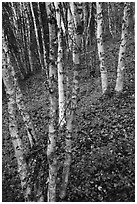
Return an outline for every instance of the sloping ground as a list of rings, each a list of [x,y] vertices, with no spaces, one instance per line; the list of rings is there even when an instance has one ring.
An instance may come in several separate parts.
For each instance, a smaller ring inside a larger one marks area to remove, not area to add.
[[[68,192],[68,197],[70,198],[70,201],[87,201],[97,202],[101,201],[110,202],[127,202],[134,201],[134,134],[135,136],[134,127],[135,122],[134,119],[134,100],[132,95],[126,95],[119,98],[114,96],[110,99],[98,100],[98,104],[94,105],[78,116],[78,120],[79,128],[77,131],[77,138],[74,139],[75,142],[73,152],[73,160],[71,172],[71,179]],[[69,197],[71,190],[74,193]],[[80,115],[82,117],[79,119]]]
[[[135,185],[134,176],[135,170],[134,157],[135,145],[134,147],[135,125],[135,92],[134,88],[135,76],[134,65],[135,67],[134,46],[133,38],[127,47],[126,62],[125,84],[123,94],[118,96],[112,93],[111,93],[106,97],[101,97],[101,93],[100,78],[90,78],[85,74],[85,70],[80,70],[80,99],[74,123],[73,145],[72,156],[72,161],[70,179],[68,187],[67,195],[64,201],[81,202],[97,202],[101,201],[112,202],[130,202],[135,200],[134,183]],[[36,156],[42,160],[41,169],[37,170],[47,174],[47,165],[44,163],[46,159],[47,128],[48,120],[48,101],[46,88],[44,84],[44,77],[38,74],[21,83],[26,105],[31,116],[41,145],[44,149]],[[16,161],[8,129],[8,117],[6,99],[7,98],[3,97],[3,149],[3,201],[8,202],[8,201],[12,202],[23,201],[23,197],[20,191],[20,183],[17,172]],[[108,42],[106,44],[106,49],[107,65],[109,73],[109,83],[111,91],[115,85],[116,71],[116,60],[118,56],[119,42],[112,43]],[[18,112],[17,116],[20,134],[24,139],[24,144],[27,144],[27,140],[26,133],[23,127],[23,122]],[[46,180],[45,179],[43,183],[44,185]]]

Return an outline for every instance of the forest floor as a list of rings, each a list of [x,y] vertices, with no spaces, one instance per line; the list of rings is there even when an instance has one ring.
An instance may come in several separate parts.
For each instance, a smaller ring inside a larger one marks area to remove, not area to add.
[[[111,93],[106,97],[101,97],[101,92],[100,77],[89,77],[84,68],[79,71],[80,81],[80,101],[78,102],[78,106],[74,123],[73,146],[72,151],[72,162],[66,198],[62,201],[77,202],[135,202],[135,116],[135,51],[134,39],[131,37],[127,47],[126,60],[125,81],[123,94],[118,96],[112,93]],[[43,145],[43,149],[42,153],[39,153],[38,157],[43,162],[38,170],[47,174],[46,153],[46,149],[48,126],[48,112],[49,106],[48,95],[42,74],[39,73],[22,82],[21,85],[26,106],[32,118],[41,146]],[[24,201],[21,193],[19,177],[17,171],[17,165],[13,150],[8,127],[8,116],[6,96],[3,96],[2,105],[2,109],[3,151],[3,161],[2,165],[3,175],[2,179],[3,185],[3,202],[18,202]],[[111,90],[114,89],[116,78],[116,62],[118,58],[119,42],[105,41],[106,49],[107,66],[109,74],[109,85]],[[17,118],[20,136],[23,137],[25,145],[27,140],[26,133],[23,127],[23,122],[19,113],[17,113]],[[61,201],[59,197],[57,201]]]

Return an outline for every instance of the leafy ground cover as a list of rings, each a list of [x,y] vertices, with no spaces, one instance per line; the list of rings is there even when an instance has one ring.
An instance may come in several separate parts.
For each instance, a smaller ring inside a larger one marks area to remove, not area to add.
[[[66,198],[62,201],[79,202],[134,202],[135,198],[135,162],[134,158],[135,154],[135,143],[134,139],[135,133],[135,88],[134,84],[135,80],[135,73],[134,69],[135,65],[134,48],[134,39],[131,38],[127,47],[126,60],[125,85],[123,94],[117,95],[113,92],[116,76],[116,61],[118,57],[119,42],[111,42],[107,41],[105,44],[106,48],[107,65],[109,74],[109,80],[110,92],[106,97],[101,96],[100,78],[89,77],[85,71],[85,69],[80,69],[80,99],[74,123],[73,145],[72,152],[72,160],[70,178]],[[48,170],[46,159],[46,150],[48,126],[48,109],[49,107],[48,96],[44,82],[44,78],[41,73],[40,73],[21,83],[22,90],[27,108],[32,118],[42,151],[37,152],[37,160],[41,161],[40,166],[38,162],[36,171],[41,172],[39,173],[44,186],[47,176]],[[2,128],[3,132],[3,161],[2,165],[3,171],[3,175],[2,179],[3,185],[3,202],[14,202],[23,201],[17,169],[17,165],[13,150],[8,128],[8,117],[6,96],[3,96]],[[21,116],[17,112],[17,118],[20,134],[23,139],[24,145],[28,143]],[[60,187],[60,181],[58,181],[58,187]],[[46,186],[45,188],[45,197],[46,195]],[[59,197],[57,201],[61,201]],[[35,176],[37,180],[39,178]]]

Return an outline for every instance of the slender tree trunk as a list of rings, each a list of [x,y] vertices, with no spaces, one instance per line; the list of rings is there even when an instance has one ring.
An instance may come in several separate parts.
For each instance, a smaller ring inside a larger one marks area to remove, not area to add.
[[[40,26],[42,41],[43,54],[44,64],[44,70],[42,70],[46,72],[47,79],[48,77],[48,73],[47,69],[48,69],[46,57],[47,53],[46,52],[46,48],[44,38],[44,32],[42,24],[41,14],[40,9],[39,3],[37,3],[38,7],[39,19]]]
[[[88,19],[89,21],[88,14],[88,8],[87,10],[88,5],[87,7],[88,3],[86,2],[84,2],[83,5],[83,14],[84,28],[83,36],[82,43],[82,47],[85,51],[85,62],[86,60],[86,45],[87,31]]]
[[[56,202],[56,187],[57,169],[57,165],[56,146],[56,139],[57,137],[56,125],[57,114],[56,116],[57,110],[57,106],[56,87],[57,85],[56,68],[57,70],[56,66],[55,61],[56,63],[56,38],[57,40],[56,33],[56,29],[55,25],[56,21],[54,14],[52,13],[53,5],[52,3],[47,3],[46,1],[46,8],[48,17],[49,35],[49,45],[50,49],[49,58],[49,84],[50,104],[50,111],[49,130],[48,140],[47,155],[49,167],[49,180],[48,187],[47,198],[48,202]]]
[[[4,83],[6,88],[6,92],[8,96],[8,104],[9,122],[9,130],[15,153],[18,165],[18,170],[21,182],[21,186],[24,194],[25,201],[31,201],[30,198],[31,190],[27,183],[28,179],[28,171],[27,166],[24,155],[23,150],[22,142],[20,137],[19,136],[19,135],[16,118],[16,103],[15,86],[13,76],[13,68],[10,63],[9,52],[4,36],[3,37],[3,64],[2,75]]]
[[[37,28],[35,16],[33,7],[33,3],[31,2],[30,1],[30,6],[33,19],[34,26],[36,39],[37,44],[37,48],[40,62],[40,67],[41,65],[42,70],[44,70],[42,60],[40,48],[39,38],[38,33],[38,29]]]
[[[110,32],[113,38],[115,39],[116,35],[116,22],[115,15],[114,4],[115,3],[111,2],[112,3],[108,2],[108,13],[109,27]]]
[[[129,19],[130,3],[125,3],[124,7],[124,11],[122,27],[121,40],[120,48],[119,53],[118,63],[117,72],[117,76],[115,90],[117,92],[121,92],[123,91],[124,77],[125,61],[126,45],[127,45],[128,37],[128,25],[129,27],[128,23]]]
[[[62,29],[61,22],[62,21],[60,12],[59,7],[59,3],[55,3],[56,12],[56,16],[58,28],[58,56],[57,61],[58,77],[58,88],[59,100],[58,98],[59,102],[58,101],[59,105],[59,120],[60,128],[62,128],[64,126],[65,122],[65,103],[64,86],[64,78],[63,61],[63,45],[62,47],[63,41],[63,33]]]
[[[111,35],[114,39],[112,24],[113,24],[112,19],[112,15],[111,17],[112,13],[111,8],[111,4],[112,3],[108,2],[108,14],[109,26],[109,30],[111,34]]]
[[[114,38],[116,38],[117,31],[116,20],[116,14],[117,10],[115,8],[115,2],[112,2],[111,6],[112,4],[112,6],[113,20],[114,18],[113,22],[114,20],[114,32],[113,30],[114,34]]]
[[[20,72],[21,72],[24,78],[25,74],[25,70],[23,64],[24,64],[23,61],[23,55],[22,50],[20,46],[21,33],[20,28],[17,22],[19,21],[20,22],[18,18],[18,16],[14,6],[14,4],[15,3],[11,2],[12,14],[13,12],[12,16],[12,20],[10,16],[9,17],[12,23],[13,20],[13,27],[12,25],[13,29],[13,32],[17,42],[18,52],[19,53],[15,53],[15,54],[16,58],[20,65],[19,68],[20,68]],[[15,52],[15,50],[13,51]]]
[[[16,3],[10,3],[13,5],[12,8],[14,12],[13,14],[14,16],[13,15],[14,24],[16,29],[15,30],[17,31],[15,31],[17,35],[16,36],[18,40],[19,44],[20,55],[20,59],[22,62],[24,71],[24,75],[27,75],[28,73],[28,68],[26,52],[26,44],[25,40],[24,25],[24,20],[22,7],[22,3],[20,2]]]
[[[27,45],[28,54],[30,67],[31,72],[33,72],[33,65],[32,58],[31,43],[31,38],[30,27],[29,12],[28,3],[27,2],[23,2],[24,8],[24,15],[26,19],[26,31]]]
[[[85,38],[86,36],[85,43],[85,59],[87,67],[87,70],[90,74],[91,68],[90,69],[89,71],[89,65],[87,64],[88,58],[87,59],[88,45],[89,40],[91,42],[90,29],[94,29],[89,27],[91,26],[90,25],[92,16],[92,4],[93,3],[89,2],[89,15],[88,22],[86,30],[87,31],[86,34]],[[89,44],[91,45],[91,43]]]
[[[29,114],[28,113],[25,106],[23,96],[18,83],[17,79],[15,75],[15,71],[12,65],[12,63],[10,59],[11,57],[9,53],[10,52],[5,42],[3,40],[4,53],[6,53],[3,57],[3,78],[7,91],[8,96],[9,94],[9,100],[8,107],[10,120],[9,118],[9,129],[11,134],[13,145],[15,150],[15,154],[16,154],[22,157],[22,161],[18,161],[20,158],[17,157],[18,165],[22,166],[23,167],[19,167],[21,172],[21,173],[20,177],[22,186],[24,193],[24,197],[26,201],[32,201],[32,198],[30,197],[31,193],[31,189],[28,183],[27,184],[29,177],[29,173],[28,175],[29,168],[26,162],[23,150],[22,142],[19,136],[16,119],[16,109],[18,108],[23,118],[24,123],[26,127],[27,133],[31,148],[34,146],[37,140],[36,134]],[[44,202],[44,196],[43,198],[41,187],[39,187],[37,191],[37,201],[40,202]],[[13,124],[13,122],[15,127],[11,128]],[[17,150],[21,151],[18,153],[18,151],[16,152],[16,148]],[[16,138],[12,138],[14,137],[14,132]],[[22,182],[22,180],[26,180],[25,179],[27,180]],[[7,61],[5,60],[7,57]],[[18,147],[19,145],[19,149],[17,149]],[[13,114],[12,116],[10,115]]]
[[[66,127],[67,133],[66,131],[66,136],[65,141],[66,139],[66,145],[65,150],[66,154],[64,163],[62,179],[62,186],[60,194],[60,197],[63,198],[66,196],[66,191],[68,183],[70,169],[71,161],[71,148],[72,140],[73,128],[73,124],[75,113],[75,112],[77,105],[78,93],[79,87],[78,80],[79,76],[78,75],[78,71],[80,67],[80,62],[79,53],[81,42],[81,33],[78,32],[78,26],[80,26],[80,19],[77,12],[76,7],[74,3],[70,3],[71,14],[69,11],[68,15],[72,14],[72,16],[68,18],[70,19],[74,19],[73,26],[74,35],[73,36],[73,57],[74,73],[73,77],[72,94],[71,102],[69,111],[68,109],[67,112],[67,122]]]
[[[27,35],[27,30],[26,26],[27,26],[26,18],[24,14],[25,14],[24,10],[24,6],[23,2],[19,2],[19,8],[21,9],[19,9],[21,20],[21,28],[22,40],[22,44],[21,48],[22,46],[22,51],[24,55],[24,62],[26,74],[27,76],[30,72],[29,59],[28,50]]]
[[[72,39],[69,40],[69,37],[70,33],[68,31],[68,27],[73,30],[73,26],[72,25],[68,25],[69,23],[67,22],[71,21],[71,17],[68,17],[68,15],[71,16],[67,13],[69,12],[68,7],[68,1],[65,5],[64,12],[62,11],[64,15],[63,22],[64,26],[65,24],[65,28],[64,30],[65,36],[63,43],[64,43],[62,47],[63,49],[63,57],[64,73],[64,79],[65,83],[64,81],[65,99],[65,114],[67,113],[68,107],[70,103],[70,99],[69,86],[69,75],[70,69],[69,71],[70,65],[70,51],[71,45],[69,48],[69,41],[71,41],[70,45],[71,43],[72,45]],[[73,32],[72,30],[71,34]],[[62,24],[62,21],[61,22]]]
[[[89,16],[87,28],[86,42],[86,48],[87,50],[89,39],[91,42],[90,37],[91,39],[90,32],[90,27],[91,19],[93,14],[92,13],[92,4],[93,3],[89,2]],[[91,29],[93,29],[92,27]],[[90,44],[91,44],[91,43],[90,42]]]
[[[69,3],[68,4],[68,11],[67,15],[68,13],[67,19],[68,17],[67,21],[68,19],[68,47],[71,52],[72,50],[73,39],[74,33],[74,18],[73,20],[72,16]]]
[[[98,52],[100,63],[101,80],[102,86],[102,90],[103,94],[107,91],[108,85],[107,73],[107,69],[105,63],[105,54],[104,50],[103,37],[103,23],[102,8],[102,3],[96,3],[97,11],[97,34],[96,32],[97,38]]]

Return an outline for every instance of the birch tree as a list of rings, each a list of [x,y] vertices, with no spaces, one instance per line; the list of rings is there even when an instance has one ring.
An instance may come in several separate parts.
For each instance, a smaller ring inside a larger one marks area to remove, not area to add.
[[[33,67],[32,58],[31,43],[31,39],[30,26],[29,13],[30,13],[29,9],[28,4],[27,2],[23,2],[22,5],[23,3],[24,15],[26,22],[25,21],[26,26],[26,36],[27,46],[26,44],[27,48],[29,61],[30,67],[31,72],[33,72]]]
[[[70,171],[71,159],[71,148],[73,129],[73,124],[75,112],[77,106],[78,92],[79,88],[78,81],[78,71],[80,67],[80,57],[79,53],[81,42],[81,34],[80,30],[81,22],[81,17],[80,19],[81,12],[78,13],[78,9],[76,7],[75,3],[70,3],[70,10],[68,13],[69,17],[67,18],[70,19],[71,27],[73,30],[73,34],[74,34],[72,39],[73,43],[73,54],[72,52],[74,70],[73,71],[72,93],[70,107],[67,111],[66,116],[67,121],[66,128],[66,139],[65,137],[66,144],[65,148],[66,154],[63,169],[62,182],[62,186],[60,194],[60,197],[63,198],[66,196],[66,191],[68,183],[69,175]]]
[[[16,6],[17,13],[18,19],[17,19],[19,23],[18,24],[18,25],[20,29],[21,38],[20,39],[22,40],[21,44],[20,48],[21,47],[23,55],[22,58],[23,58],[23,62],[26,74],[27,76],[30,72],[30,65],[28,51],[27,33],[27,24],[25,15],[23,2],[20,2],[15,4]]]
[[[16,102],[15,85],[13,77],[13,68],[11,65],[8,47],[5,39],[4,32],[3,33],[2,40],[3,50],[3,54],[2,58],[3,60],[2,75],[5,87],[6,87],[6,91],[8,98],[8,103],[9,123],[9,130],[15,153],[16,159],[17,159],[18,169],[19,174],[21,182],[21,186],[24,194],[25,201],[31,201],[30,199],[31,189],[28,184],[28,176],[29,176],[28,172],[27,165],[23,151],[23,146],[21,138],[20,139],[19,135],[16,118]]]
[[[16,48],[17,48],[16,50],[14,45],[12,49],[12,54],[14,55],[17,65],[21,74],[22,79],[24,78],[26,70],[25,72],[25,70],[23,64],[23,54],[20,44],[22,44],[21,31],[19,26],[17,22],[19,22],[19,18],[16,10],[15,9],[14,4],[12,1],[10,6],[9,4],[9,10],[11,10],[11,12],[9,11],[8,15],[9,21],[11,25],[10,28],[11,26],[11,32],[13,32],[14,37],[16,40]],[[12,44],[13,39],[13,35],[11,38],[11,34],[9,31],[9,38]]]
[[[32,194],[32,190],[31,186],[35,184],[29,183],[29,179],[31,171],[31,164],[30,166],[26,160],[26,156],[24,153],[24,148],[26,151],[26,149],[23,145],[22,141],[20,138],[17,125],[16,116],[17,108],[18,108],[23,118],[24,124],[26,128],[27,134],[31,149],[36,145],[37,139],[37,138],[32,121],[24,103],[24,98],[19,86],[18,80],[13,66],[12,67],[11,53],[5,40],[3,40],[3,80],[7,91],[7,95],[9,95],[8,111],[9,113],[9,129],[11,136],[12,141],[15,151],[16,158],[18,163],[19,172],[22,188],[24,192],[24,197],[26,201],[30,201],[35,200],[31,195]],[[44,196],[43,198],[41,187],[39,186],[36,190],[36,197],[38,202],[40,202],[44,201]],[[13,124],[14,126],[12,130],[12,128]]]
[[[59,124],[61,128],[64,126],[65,122],[65,103],[64,86],[64,78],[63,61],[63,32],[61,24],[61,20],[62,21],[59,7],[59,3],[55,3],[56,12],[56,16],[58,29],[58,52],[57,61],[58,77],[58,91],[59,99],[58,97],[59,109]]]
[[[14,23],[16,20],[17,29],[16,33],[18,34],[17,37],[18,37],[19,45],[21,52],[21,58],[23,65],[23,67],[25,71],[25,75],[27,76],[30,72],[30,65],[28,52],[27,33],[27,26],[25,14],[23,2],[20,2],[16,3],[11,3],[13,4],[12,9],[13,7],[14,14],[16,18],[15,17]],[[14,16],[13,17],[14,19]]]
[[[38,31],[36,22],[36,18],[34,13],[33,4],[34,3],[30,2],[31,14],[32,12],[33,21],[35,32],[36,40],[37,44],[37,48],[39,57],[40,65],[42,69],[43,71],[44,69],[42,61],[42,57],[40,49],[40,45],[39,40]]]
[[[107,91],[108,85],[107,73],[107,69],[105,63],[105,54],[104,50],[103,37],[103,22],[102,7],[102,3],[96,3],[97,11],[97,33],[96,31],[97,39],[98,52],[100,63],[100,68],[101,76],[102,90],[103,94]]]
[[[115,12],[115,8],[114,10],[115,3],[113,2],[109,3],[111,2],[108,2],[108,13],[109,27],[110,32],[113,38],[117,37],[116,36],[116,23]]]
[[[46,76],[48,79],[48,70],[47,72],[48,66],[46,56],[47,55],[45,43],[44,38],[44,30],[42,25],[42,21],[40,7],[39,3],[37,3],[38,9],[38,13],[39,15],[38,16],[39,20],[39,24],[41,32],[42,43],[43,55],[44,66],[44,70],[42,70],[46,72]]]
[[[93,3],[89,2],[89,14],[88,23],[86,27],[88,28],[86,28],[87,32],[86,37],[86,43],[85,41],[86,45],[86,50],[87,48],[89,39],[91,38],[90,33],[90,27],[92,16],[93,15],[92,12],[92,4]],[[91,27],[91,29],[92,29],[92,28]],[[90,41],[91,41],[91,40],[90,39]],[[90,42],[90,44],[91,44],[91,43]]]
[[[124,12],[122,24],[122,25],[121,42],[119,52],[118,63],[117,72],[117,76],[115,90],[117,92],[122,92],[123,88],[124,80],[125,61],[126,46],[128,41],[128,35],[129,17],[130,7],[130,3],[125,3],[124,6]]]
[[[24,77],[22,72],[22,68],[21,63],[19,60],[19,56],[18,43],[17,43],[18,41],[17,36],[15,34],[14,28],[15,26],[13,25],[12,18],[12,10],[8,3],[3,3],[2,12],[2,25],[4,30],[7,35],[7,37],[10,47],[11,53],[14,59],[14,62],[16,71],[21,78],[23,79]],[[16,46],[11,46],[14,44],[16,44]]]
[[[46,1],[46,8],[48,17],[49,35],[49,50],[50,48],[49,57],[49,93],[50,107],[50,111],[49,130],[48,140],[47,155],[49,167],[49,180],[48,187],[47,198],[48,202],[55,202],[56,200],[56,188],[57,168],[57,164],[56,147],[56,143],[57,135],[56,126],[57,114],[56,116],[57,110],[57,98],[56,94],[57,90],[56,91],[57,82],[57,78],[56,74],[57,70],[56,63],[56,45],[57,41],[56,30],[56,19],[54,15],[55,15],[53,4],[54,3],[47,3]]]

